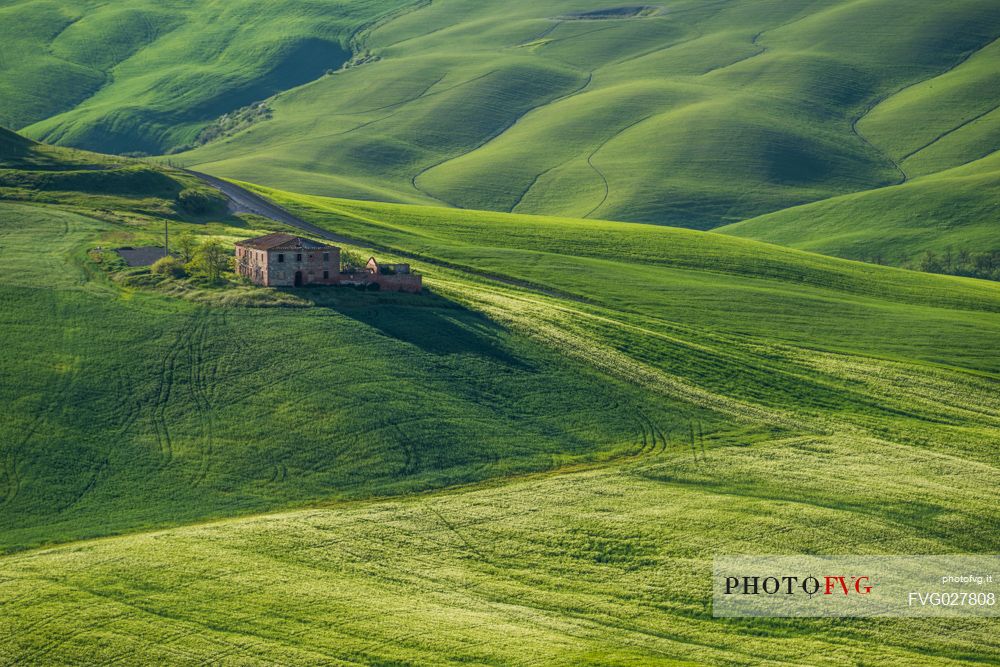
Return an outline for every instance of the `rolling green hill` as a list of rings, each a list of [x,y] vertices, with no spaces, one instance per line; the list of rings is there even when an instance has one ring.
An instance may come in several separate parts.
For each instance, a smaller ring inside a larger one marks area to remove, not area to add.
[[[15,200],[55,204],[108,218],[120,219],[124,216],[164,216],[172,218],[192,220],[226,211],[226,202],[220,194],[195,177],[180,171],[117,157],[37,143],[0,127],[0,200]]]
[[[679,2],[614,13],[598,0],[517,1],[443,0],[432,2],[270,3],[264,12],[245,3],[171,3],[170,9],[138,0],[108,6],[67,0],[28,0],[0,9],[19,47],[0,67],[0,118],[36,138],[107,151],[165,152],[193,146],[204,129],[219,139],[173,159],[208,172],[299,192],[386,201],[447,204],[469,208],[652,222],[705,229],[805,203],[885,186],[981,158],[998,147],[995,74],[1000,14],[989,0],[937,3],[894,0]]]
[[[893,159],[880,151],[889,137],[868,138],[866,124],[856,124],[874,102],[914,82],[941,74],[1000,34],[1000,17],[988,3],[963,3],[949,7],[892,2],[800,3],[682,3],[643,18],[600,21],[552,20],[562,14],[552,3],[505,3],[505,20],[495,21],[493,4],[452,1],[410,13],[374,32],[368,42],[383,60],[315,83],[274,100],[274,119],[230,141],[204,147],[182,159],[214,173],[298,191],[368,198],[418,202],[428,198],[468,208],[609,218],[708,228],[793,205],[898,182],[903,176]],[[523,82],[527,67],[532,81],[546,82],[543,94]],[[949,117],[959,119],[965,108],[953,108]],[[550,68],[564,68],[556,80]],[[330,114],[318,122],[320,108]]]
[[[983,530],[997,510],[982,494],[983,486],[1000,484],[996,469],[892,445],[805,438],[712,449],[702,458],[684,447],[616,467],[532,477],[500,485],[400,500],[316,509],[72,545],[0,559],[0,595],[9,601],[0,611],[5,631],[0,657],[13,662],[77,662],[269,664],[543,664],[573,666],[812,665],[958,666],[995,663],[1000,655],[994,619],[712,619],[709,586],[712,553],[836,552],[927,553],[966,548],[997,549],[996,535]]]
[[[898,265],[915,264],[924,253],[1000,251],[1000,153],[938,173],[920,177],[897,186],[842,196],[777,212],[717,229],[719,232],[847,258]]]
[[[0,324],[7,350],[0,363],[0,659],[13,664],[93,662],[538,662],[564,664],[752,664],[778,661],[853,664],[865,657],[887,664],[991,662],[1000,654],[989,622],[951,624],[915,622],[713,621],[705,578],[713,553],[795,551],[863,553],[996,552],[997,507],[982,490],[995,487],[1000,406],[1000,284],[862,264],[719,234],[649,225],[332,199],[251,186],[308,221],[354,240],[347,250],[409,261],[425,275],[427,294],[403,295],[342,289],[275,292],[230,284],[191,293],[116,264],[109,249],[160,242],[163,227],[228,244],[278,226],[259,217],[180,209],[180,192],[206,187],[174,169],[42,145],[0,132]],[[176,185],[150,192],[118,174],[135,171]]]
[[[230,111],[314,79],[344,64],[351,56],[350,38],[362,29],[407,6],[404,0],[366,0],[347,2],[289,2],[269,3],[180,0],[166,3],[144,0],[110,3],[91,0],[0,2],[0,38],[6,46],[0,65],[0,125],[22,128],[30,126],[29,134],[54,142],[111,152],[159,152],[193,140],[205,124]]]

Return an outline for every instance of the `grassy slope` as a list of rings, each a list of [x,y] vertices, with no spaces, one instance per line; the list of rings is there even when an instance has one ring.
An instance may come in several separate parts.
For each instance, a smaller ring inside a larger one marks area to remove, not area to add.
[[[0,534],[7,549],[330,500],[413,491],[586,460],[592,468],[464,492],[360,504],[86,543],[0,558],[2,659],[13,662],[118,659],[129,661],[514,660],[573,663],[801,661],[815,655],[840,665],[875,652],[885,665],[948,656],[989,661],[999,651],[988,624],[963,624],[963,633],[915,633],[905,620],[869,624],[775,623],[754,628],[709,620],[703,578],[710,555],[721,550],[885,552],[996,551],[996,507],[982,496],[996,474],[1000,325],[1000,285],[875,267],[713,234],[631,224],[520,216],[335,200],[265,191],[311,220],[417,264],[434,294],[417,297],[315,292],[311,309],[257,309],[199,303],[111,284],[84,256],[88,247],[153,241],[162,223],[151,217],[99,220],[50,205],[0,202],[0,321],[9,353],[1,364]],[[255,232],[250,221],[232,219],[172,225],[229,241]],[[48,240],[52,251],[38,256],[38,238]],[[68,154],[41,147],[57,162]]]
[[[82,257],[87,247],[140,244],[157,232],[122,228],[65,213],[17,204],[0,204],[3,256],[2,325],[11,354],[2,365],[3,406],[2,545],[8,547],[271,508],[314,499],[402,491],[476,479],[636,446],[637,411],[670,429],[701,410],[647,398],[639,390],[607,379],[444,298],[360,295],[349,290],[308,309],[219,308],[106,285]],[[201,230],[230,241],[254,233],[252,229],[215,225]],[[52,245],[41,262],[33,259],[39,236]]]
[[[91,152],[39,144],[0,127],[0,200],[15,200],[54,204],[88,213],[100,212],[103,217],[144,216],[165,216],[170,218],[199,219],[201,213],[226,211],[225,201],[218,193],[193,176],[174,170],[158,166]],[[181,199],[195,194],[204,206],[196,212],[187,209]]]
[[[261,233],[258,222],[226,217],[175,215],[176,193],[195,179],[183,174],[116,158],[36,144],[0,130],[0,185],[0,198],[21,200],[0,202],[0,322],[11,353],[1,365],[3,418],[0,422],[0,545],[3,549],[284,506],[318,499],[407,491],[632,451],[642,442],[645,420],[675,432],[695,418],[707,430],[734,430],[730,421],[681,400],[657,400],[582,363],[569,362],[538,342],[503,327],[451,299],[432,296],[359,294],[351,290],[315,294],[313,308],[268,309],[221,307],[118,286],[87,258],[88,248],[160,243],[164,214],[172,215],[172,234],[187,230],[228,242]]]
[[[843,257],[869,261],[876,259],[891,264],[904,264],[917,258],[926,250],[941,251],[946,249],[980,251],[1000,249],[998,230],[1000,220],[1000,153],[994,153],[988,157],[938,173],[914,179],[902,185],[843,196],[780,211],[717,229],[723,233]]]
[[[42,0],[4,4],[0,9],[0,37],[7,48],[0,64],[0,125],[25,128],[34,138],[111,152],[139,151],[159,152],[191,141],[205,122],[244,105],[317,78],[327,70],[339,68],[351,55],[350,38],[360,27],[408,4],[403,0],[367,0],[348,2],[222,2],[128,0],[111,4],[89,0]]]
[[[1000,102],[993,94],[1000,86],[1000,41],[994,41],[948,72],[913,85],[890,97],[875,107],[858,125],[858,129],[892,157],[911,178],[938,172],[973,161],[1000,149]]]
[[[984,485],[1000,485],[997,469],[899,447],[807,438],[741,447],[714,448],[697,460],[686,447],[617,467],[518,480],[498,486],[396,501],[353,504],[86,543],[0,559],[0,620],[5,628],[0,661],[270,664],[536,664],[608,666],[801,664],[839,666],[874,663],[885,666],[994,664],[1000,657],[995,620],[863,619],[711,619],[710,556],[715,553],[924,553],[998,549],[997,534],[985,529],[998,510],[983,494]]]
[[[858,130],[896,162],[909,178],[903,185],[850,194],[769,214],[721,228],[720,232],[849,258],[901,264],[914,260],[926,250],[941,251],[946,249],[979,251],[999,249],[997,227],[1000,216],[997,205],[1000,182],[1000,118],[992,91],[999,90],[1000,42],[995,41],[946,73],[915,84],[879,103],[858,125]]]
[[[498,21],[490,4],[448,0],[407,15],[373,32],[368,44],[383,60],[312,84],[276,100],[274,119],[231,140],[196,151],[184,159],[215,173],[299,191],[381,199],[395,191],[398,202],[430,197],[462,207],[647,221],[706,228],[809,201],[893,183],[902,178],[897,168],[871,141],[852,132],[853,122],[872,102],[918,80],[941,73],[997,36],[1000,18],[990,5],[968,2],[946,8],[888,1],[821,3],[680,3],[651,18],[611,21],[552,21],[564,4],[506,3],[504,20]],[[518,82],[526,69],[568,67],[565,77],[547,84],[545,96]]]
[[[412,250],[456,265],[527,280],[617,311],[626,311],[675,323],[852,351],[891,356],[895,348],[908,356],[920,352],[947,363],[953,352],[957,360],[970,352],[977,357],[957,364],[996,372],[1000,365],[964,346],[980,334],[988,336],[1000,289],[989,282],[933,276],[855,263],[743,240],[672,228],[601,221],[581,222],[576,220],[337,200],[257,188],[307,218],[344,233],[392,247]],[[936,326],[955,316],[956,335],[944,336],[944,342],[927,340],[921,320],[934,320]],[[978,331],[967,331],[963,323],[977,322]]]
[[[316,56],[307,45],[350,45],[364,64],[311,82],[273,99],[274,118],[182,158],[220,175],[312,193],[408,202],[438,201],[472,208],[636,220],[708,228],[814,200],[893,183],[902,178],[895,162],[931,170],[962,163],[997,147],[989,115],[905,161],[904,154],[998,103],[990,77],[1000,16],[987,0],[965,0],[947,5],[881,0],[707,3],[684,0],[643,18],[589,21],[554,19],[574,11],[608,6],[598,0],[488,3],[459,0],[404,5],[404,11],[352,34],[368,20],[401,5],[387,1],[342,4],[272,3],[248,19],[245,4],[181,3],[171,11],[137,0],[96,8],[81,2],[39,0],[10,6],[2,25],[17,26],[23,56],[2,65],[11,108],[39,82],[82,66],[99,78],[110,72],[114,79],[85,102],[72,86],[47,86],[60,109],[5,114],[20,123],[36,120],[29,132],[58,141],[116,150],[184,145],[207,119],[235,106],[313,78],[338,58]],[[94,50],[94,34],[122,47]],[[132,22],[151,26],[138,38]],[[869,106],[882,98],[887,100],[866,117]],[[941,75],[939,84],[912,84]],[[268,74],[272,65],[293,75]]]

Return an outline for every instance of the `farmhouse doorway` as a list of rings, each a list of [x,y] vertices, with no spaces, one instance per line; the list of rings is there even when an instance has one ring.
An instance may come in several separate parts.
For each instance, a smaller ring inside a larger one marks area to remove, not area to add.
[[[301,287],[303,283],[303,276],[301,271],[296,271],[294,277],[294,287]]]

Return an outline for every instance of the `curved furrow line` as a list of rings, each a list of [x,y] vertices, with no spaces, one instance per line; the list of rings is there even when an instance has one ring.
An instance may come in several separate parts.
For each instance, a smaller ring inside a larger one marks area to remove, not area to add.
[[[401,17],[414,13],[433,4],[433,0],[415,0],[411,5],[398,8],[359,27],[351,36],[348,41],[355,53],[359,50],[368,48],[372,36],[375,32]],[[396,45],[392,44],[385,48]]]
[[[443,74],[428,85],[419,93],[411,97],[389,104],[378,107],[360,110],[349,113],[339,113],[329,114],[328,117],[348,117],[377,112],[395,108],[418,100],[424,97],[427,97],[448,91],[453,87],[464,85],[465,82],[460,83],[441,91],[429,92],[436,85],[446,78],[447,74]]]
[[[596,153],[604,144],[602,143],[599,147],[590,153],[587,157],[586,161],[588,165],[598,175],[602,182],[603,188],[603,195],[599,203],[588,212],[581,217],[588,218],[605,204],[609,196],[610,189],[608,180],[604,172],[597,167],[593,162],[593,158]]]
[[[943,133],[924,145],[914,150],[900,158],[900,162],[904,162],[908,159],[928,148],[945,138],[978,121],[1000,109],[1000,103],[989,109],[963,122],[951,129]]]
[[[563,162],[553,167],[551,167],[536,175],[524,190],[519,194],[510,208],[509,212],[514,213],[516,209],[522,202],[524,198],[538,182],[539,180],[552,171],[567,163]]]
[[[859,122],[866,116],[878,105],[890,96],[888,94],[875,99],[853,118],[850,124],[850,130],[856,137],[878,155],[887,160],[900,175],[900,179],[892,185],[900,185],[907,182],[909,178],[899,163],[890,155],[885,151],[877,146],[860,132],[857,127]]]
[[[659,114],[660,113],[652,113],[627,125],[610,137],[601,142],[587,157],[586,161],[593,171],[595,171],[601,179],[604,187],[604,193],[600,202],[586,214],[581,217],[588,218],[605,204],[609,196],[610,190],[609,183],[605,174],[593,163],[593,159],[599,151],[603,149],[610,142],[632,128],[645,121]]]
[[[953,64],[942,71],[930,75],[924,78],[905,85],[894,91],[885,94],[876,98],[862,110],[860,114],[854,118],[851,124],[851,131],[865,143],[887,158],[900,173],[902,177],[897,185],[907,182],[909,178],[899,163],[928,146],[925,146],[901,158],[898,162],[881,149],[876,146],[870,141],[858,130],[857,126],[867,115],[884,102],[902,93],[911,88],[942,76],[956,69],[965,63],[975,55],[999,40],[999,37],[991,40],[978,48],[972,50],[965,54]],[[991,111],[996,110],[996,106]]]
[[[721,65],[710,68],[702,72],[700,76],[704,76],[710,73],[726,69],[762,55],[767,52],[767,47],[761,46],[759,50],[725,65]],[[750,44],[753,46],[759,46],[758,41],[765,31],[760,31],[752,37]]]
[[[533,43],[546,37],[562,25],[564,21],[555,19],[551,19],[552,23],[542,31],[536,35],[525,40],[510,48],[519,48]]]
[[[447,158],[423,168],[411,177],[411,185],[418,192],[428,197],[447,203],[451,206],[461,208],[425,191],[418,186],[417,181],[421,176],[431,170],[472,153],[486,146],[514,127],[523,119],[533,112],[554,104],[580,93],[591,85],[593,78],[593,72],[589,72],[586,81],[575,90],[526,110],[512,119],[509,123],[493,132],[483,140],[469,149],[458,154]],[[494,70],[487,74],[491,74],[500,70]]]
[[[602,65],[596,69],[601,70],[627,63],[644,58],[648,56],[696,41],[706,36],[704,32],[696,30],[695,35],[667,45],[661,46]],[[730,0],[719,0],[721,1],[687,9],[671,10],[662,16],[668,17],[692,11],[726,7],[731,4]],[[694,31],[698,23],[692,23],[692,28]]]

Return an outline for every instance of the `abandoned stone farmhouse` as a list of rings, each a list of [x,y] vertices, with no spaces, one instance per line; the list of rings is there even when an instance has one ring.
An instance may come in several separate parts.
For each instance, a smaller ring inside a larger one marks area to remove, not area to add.
[[[340,248],[304,238],[284,233],[274,233],[236,243],[236,272],[258,285],[276,287],[298,287],[314,285],[347,285],[364,286],[377,285],[381,289],[388,291],[420,292],[422,288],[422,275],[411,272],[409,265],[403,264],[380,265],[373,256],[364,267],[342,267]]]

